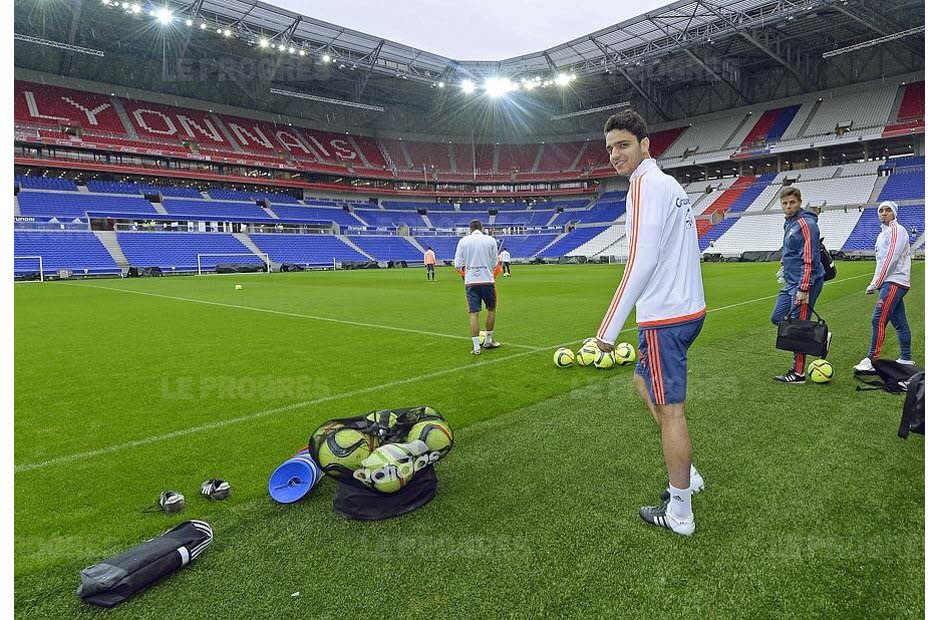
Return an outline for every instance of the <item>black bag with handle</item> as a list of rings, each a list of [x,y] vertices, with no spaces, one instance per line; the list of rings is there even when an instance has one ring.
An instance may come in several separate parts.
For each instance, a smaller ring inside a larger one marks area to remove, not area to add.
[[[775,348],[788,351],[807,354],[818,357],[826,357],[828,350],[828,326],[815,310],[811,311],[816,319],[798,319],[788,315],[781,320],[778,326],[778,331]]]

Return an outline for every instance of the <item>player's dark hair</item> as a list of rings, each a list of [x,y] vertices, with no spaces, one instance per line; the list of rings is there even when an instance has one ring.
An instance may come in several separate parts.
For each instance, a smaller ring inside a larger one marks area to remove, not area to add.
[[[471,231],[478,230],[482,231],[483,227],[482,222],[478,219],[474,219],[469,222],[469,228]]]
[[[613,130],[625,130],[634,135],[638,142],[649,136],[648,126],[644,118],[634,110],[628,108],[612,115],[608,118],[604,126],[604,133],[606,134]]]

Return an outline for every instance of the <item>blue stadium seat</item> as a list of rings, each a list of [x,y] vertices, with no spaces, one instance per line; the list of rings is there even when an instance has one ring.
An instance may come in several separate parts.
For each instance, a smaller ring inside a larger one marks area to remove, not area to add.
[[[79,273],[103,274],[110,273],[120,273],[120,269],[95,234],[91,232],[75,232],[71,231],[55,232],[14,230],[14,245],[13,252],[15,256],[43,256],[43,273],[53,273],[57,270],[67,268]],[[14,264],[14,272],[18,274],[38,271],[38,261],[31,259],[15,259]]]
[[[544,250],[539,252],[536,256],[545,257],[560,257],[589,241],[608,228],[604,226],[596,227],[579,227],[563,236],[560,240]]]
[[[167,212],[172,215],[202,217],[214,216],[221,219],[228,218],[233,218],[257,220],[273,220],[260,206],[253,203],[222,202],[207,200],[191,200],[174,198],[163,200],[163,205]]]
[[[25,189],[53,190],[64,191],[77,191],[77,187],[73,179],[61,178],[50,178],[39,176],[15,175],[14,180],[14,184]]]
[[[369,255],[380,261],[392,260],[414,262],[423,261],[423,254],[415,246],[402,237],[390,236],[349,235],[348,239]]]
[[[253,234],[249,237],[263,252],[267,253],[272,261],[294,263],[299,265],[320,266],[332,265],[335,261],[365,261],[369,258],[348,245],[333,235],[305,234]]]
[[[140,267],[158,266],[164,269],[180,271],[195,271],[197,267],[197,254],[213,253],[240,254],[242,256],[222,257],[203,257],[202,264],[203,269],[211,268],[220,263],[262,263],[261,258],[251,255],[250,250],[231,234],[215,233],[136,232],[119,232],[116,237],[130,265]]]
[[[25,190],[20,192],[18,199],[21,212],[24,216],[51,216],[73,218],[84,218],[87,211],[111,213],[130,213],[146,215],[157,215],[150,202],[142,197],[79,193],[61,193],[30,191]]]

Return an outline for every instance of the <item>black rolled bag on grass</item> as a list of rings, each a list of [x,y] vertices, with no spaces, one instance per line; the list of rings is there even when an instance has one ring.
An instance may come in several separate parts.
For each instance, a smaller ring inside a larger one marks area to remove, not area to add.
[[[450,452],[454,440],[453,431],[439,412],[427,405],[407,408],[378,410],[354,417],[330,420],[319,427],[311,437],[308,450],[325,474],[337,480],[338,484],[333,501],[333,508],[339,514],[350,519],[371,521],[396,517],[417,509],[431,501],[436,495],[438,481],[433,466]]]
[[[189,563],[210,545],[213,539],[213,532],[210,526],[202,521],[186,521],[161,535],[81,571],[81,583],[76,593],[81,600],[87,603],[109,608],[117,605]]]

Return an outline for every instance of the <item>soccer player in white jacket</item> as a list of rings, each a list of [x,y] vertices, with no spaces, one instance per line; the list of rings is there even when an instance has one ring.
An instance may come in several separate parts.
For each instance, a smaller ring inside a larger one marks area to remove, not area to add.
[[[687,351],[701,330],[706,313],[696,228],[689,198],[676,180],[659,169],[649,153],[648,129],[645,120],[631,109],[610,116],[603,129],[611,164],[619,175],[631,179],[626,201],[626,218],[628,257],[623,277],[597,333],[599,349],[610,351],[634,306],[638,323],[639,357],[634,378],[636,388],[647,404],[660,430],[662,448],[669,477],[668,493],[663,494],[661,504],[641,507],[640,516],[646,522],[683,535],[691,535],[695,529],[690,495],[705,485],[692,464],[692,449],[685,416]]]
[[[911,264],[909,236],[907,231],[898,221],[898,205],[891,201],[883,201],[878,208],[878,216],[882,226],[875,245],[876,253],[876,267],[873,279],[865,291],[869,294],[879,291],[879,299],[875,306],[872,317],[872,336],[868,356],[853,368],[861,373],[874,371],[873,362],[880,357],[887,324],[890,320],[896,331],[899,342],[901,355],[897,362],[904,364],[913,364],[911,349],[911,332],[907,319],[903,299],[910,287],[910,274]]]
[[[497,250],[497,242],[490,236],[483,233],[483,226],[480,220],[474,219],[469,222],[470,233],[458,241],[455,253],[454,266],[464,279],[470,322],[470,330],[473,347],[471,354],[481,355],[481,348],[490,349],[500,348],[501,344],[493,340],[492,336],[495,325],[497,298],[495,286],[495,277],[500,271]],[[479,312],[484,304],[487,310],[486,328],[482,343],[479,334]]]

